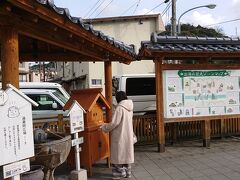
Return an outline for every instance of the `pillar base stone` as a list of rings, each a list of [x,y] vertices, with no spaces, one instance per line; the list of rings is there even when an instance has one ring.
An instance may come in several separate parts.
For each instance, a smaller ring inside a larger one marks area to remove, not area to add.
[[[163,153],[161,152],[165,152],[165,144],[158,144],[158,152]]]
[[[203,139],[203,147],[210,147],[210,139]]]
[[[71,171],[71,176],[70,174],[71,180],[87,180],[87,171],[84,169],[80,169],[79,171],[73,170],[75,171]]]

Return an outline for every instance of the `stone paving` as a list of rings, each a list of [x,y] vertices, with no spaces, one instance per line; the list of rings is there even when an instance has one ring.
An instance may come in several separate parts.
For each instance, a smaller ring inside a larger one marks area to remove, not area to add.
[[[240,180],[240,139],[236,138],[229,138],[225,139],[212,140],[210,149],[202,147],[202,140],[192,141],[187,141],[169,146],[166,146],[166,153],[157,153],[157,147],[150,145],[135,147],[135,163],[133,166],[133,171],[132,180]],[[94,165],[93,173],[94,172],[92,177],[88,178],[88,180],[104,180],[111,179],[111,169],[107,168],[105,160]]]

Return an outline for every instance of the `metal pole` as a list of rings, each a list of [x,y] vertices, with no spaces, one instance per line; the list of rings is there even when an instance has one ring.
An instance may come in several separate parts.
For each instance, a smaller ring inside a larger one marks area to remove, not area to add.
[[[79,151],[80,153],[79,145],[78,143],[75,147],[75,156],[76,170],[79,171],[80,171],[80,158]],[[74,133],[74,139],[78,139],[78,133]]]
[[[182,33],[181,32],[181,25],[180,20],[182,16],[190,11],[192,11],[192,10],[205,7],[211,9],[213,9],[217,6],[214,4],[210,4],[208,5],[203,5],[191,8],[180,15],[178,19],[178,34]]]
[[[172,19],[171,17],[172,25],[172,31],[171,35],[174,36],[176,36],[176,0],[172,0]]]

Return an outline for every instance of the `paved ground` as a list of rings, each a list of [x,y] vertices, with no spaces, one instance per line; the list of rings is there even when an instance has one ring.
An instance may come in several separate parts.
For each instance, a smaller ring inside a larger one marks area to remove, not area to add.
[[[187,141],[166,147],[166,153],[160,153],[156,152],[156,147],[148,145],[149,146],[139,146],[135,148],[135,163],[133,166],[133,173],[132,180],[183,180],[240,180],[240,139],[234,138],[228,138],[226,139],[212,140],[210,149],[202,147],[202,141]],[[111,179],[111,169],[106,168],[105,162],[100,162],[94,166],[94,175],[88,180],[104,180]],[[61,180],[65,179],[64,176],[58,176],[57,180]]]

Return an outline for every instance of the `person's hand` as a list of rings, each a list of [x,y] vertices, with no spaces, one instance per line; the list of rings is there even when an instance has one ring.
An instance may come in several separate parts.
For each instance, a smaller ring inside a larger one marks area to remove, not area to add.
[[[99,126],[98,130],[101,131],[102,131],[103,125],[103,124]]]

